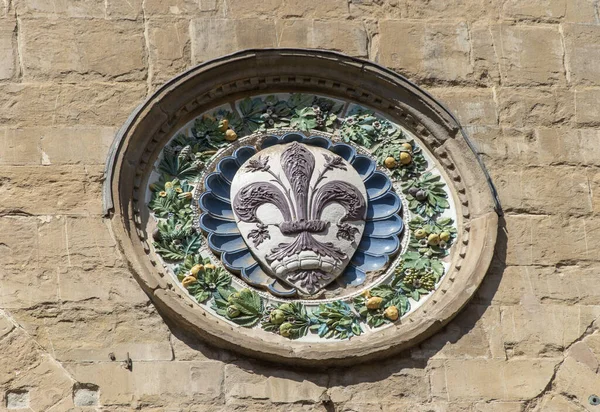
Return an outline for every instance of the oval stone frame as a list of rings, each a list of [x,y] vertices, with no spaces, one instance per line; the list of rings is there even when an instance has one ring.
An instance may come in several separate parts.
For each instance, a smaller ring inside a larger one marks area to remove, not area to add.
[[[201,64],[174,78],[161,87],[133,112],[116,137],[107,160],[104,193],[104,208],[116,239],[135,277],[162,314],[173,324],[216,346],[260,359],[297,366],[313,367],[344,366],[384,357],[402,351],[432,335],[450,321],[466,304],[478,288],[490,264],[496,242],[498,218],[493,197],[483,169],[462,135],[460,126],[454,117],[428,94],[403,77],[374,63],[333,52],[297,49],[261,49],[242,51]],[[345,341],[297,342],[275,335],[266,337],[261,331],[233,326],[196,305],[173,283],[151,251],[149,235],[144,229],[150,213],[144,204],[144,193],[153,164],[172,133],[207,109],[250,94],[266,94],[279,92],[301,92],[325,95],[372,107],[412,132],[435,157],[457,202],[457,247],[446,275],[432,297],[401,321],[375,334],[357,336]]]

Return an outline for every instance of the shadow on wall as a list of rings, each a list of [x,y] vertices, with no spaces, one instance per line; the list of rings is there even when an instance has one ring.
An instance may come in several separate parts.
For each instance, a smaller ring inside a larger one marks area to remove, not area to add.
[[[460,359],[497,357],[503,349],[494,346],[493,332],[499,323],[499,310],[495,309],[492,303],[506,266],[507,235],[504,217],[499,217],[497,240],[491,265],[479,289],[471,300],[448,325],[432,336],[412,348],[383,360],[369,362],[350,367],[321,370],[302,369],[253,359],[205,344],[181,329],[173,326],[168,319],[164,318],[174,336],[184,348],[180,348],[190,356],[199,356],[237,366],[238,372],[254,375],[258,380],[273,377],[302,382],[307,380],[317,385],[326,387],[345,386],[386,380],[393,376],[401,376],[403,387],[409,386],[411,379],[415,381],[426,378],[426,369],[431,366],[430,361],[437,359],[442,360],[448,358]]]

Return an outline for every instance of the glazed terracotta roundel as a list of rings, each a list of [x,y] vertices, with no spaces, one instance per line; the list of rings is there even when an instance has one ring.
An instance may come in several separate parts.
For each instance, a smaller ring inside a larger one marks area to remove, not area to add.
[[[460,132],[458,122],[438,103],[407,80],[376,65],[334,53],[288,49],[245,51],[201,65],[168,82],[134,113],[119,134],[108,163],[105,199],[113,228],[138,281],[159,308],[173,323],[216,345],[259,358],[308,366],[348,364],[393,354],[429,336],[451,319],[474,293],[489,265],[496,237],[497,217],[484,173]]]

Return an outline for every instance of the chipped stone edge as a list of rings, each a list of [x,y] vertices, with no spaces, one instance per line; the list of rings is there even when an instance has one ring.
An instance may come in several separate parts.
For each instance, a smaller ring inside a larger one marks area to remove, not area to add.
[[[112,147],[107,164],[104,191],[104,206],[116,239],[133,275],[170,323],[194,333],[200,338],[219,347],[264,360],[306,367],[343,366],[380,358],[402,351],[432,335],[450,321],[471,298],[483,279],[491,261],[497,236],[498,218],[487,182],[474,154],[459,135],[460,128],[451,115],[429,95],[401,76],[373,63],[333,52],[301,49],[263,49],[241,51],[200,65],[176,77],[159,89],[137,108],[119,132]],[[283,92],[306,92],[331,96],[369,106],[383,113],[415,134],[435,156],[447,177],[447,181],[457,203],[459,233],[450,267],[438,289],[427,302],[400,322],[377,333],[355,337],[348,341],[313,343],[296,342],[258,330],[235,327],[209,313],[180,293],[150,250],[149,237],[145,230],[148,212],[144,205],[144,191],[152,164],[172,132],[207,109],[252,94]]]

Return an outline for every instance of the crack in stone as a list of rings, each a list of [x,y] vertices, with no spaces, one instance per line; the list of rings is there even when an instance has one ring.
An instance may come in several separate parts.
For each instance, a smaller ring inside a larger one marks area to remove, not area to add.
[[[544,389],[537,395],[526,402],[524,412],[532,411],[537,408],[538,404],[543,398],[546,395],[553,392],[556,377],[560,369],[568,357],[567,353],[571,347],[580,342],[597,331],[596,321],[600,320],[600,316],[598,316],[589,324],[583,333],[563,350],[563,359],[555,365],[553,373]]]

